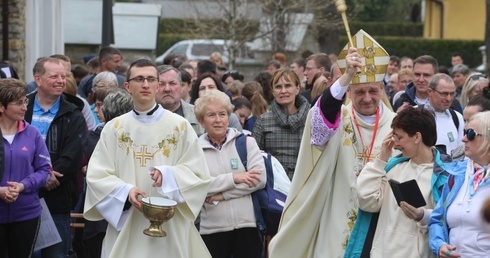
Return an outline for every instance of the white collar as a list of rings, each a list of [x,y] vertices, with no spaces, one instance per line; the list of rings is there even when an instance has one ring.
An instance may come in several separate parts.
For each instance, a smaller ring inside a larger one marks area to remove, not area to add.
[[[366,116],[368,115],[363,115],[355,111],[357,116],[364,122],[369,125],[374,125],[376,121],[376,114],[372,115]],[[380,117],[382,116],[383,112],[383,106],[380,101],[379,105],[380,113]]]
[[[142,123],[154,123],[160,120],[161,116],[162,117],[166,110],[161,107],[160,105],[156,104],[155,105],[157,106],[154,106],[150,109],[146,111],[137,111],[133,109],[133,112],[131,112],[131,116],[136,120]]]

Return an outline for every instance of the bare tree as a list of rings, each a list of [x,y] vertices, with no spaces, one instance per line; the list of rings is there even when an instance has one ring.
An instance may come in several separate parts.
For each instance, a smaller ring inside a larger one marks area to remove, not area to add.
[[[258,26],[256,19],[251,19],[252,16],[260,17],[260,14],[256,14],[262,10],[254,6],[259,6],[255,1],[247,0],[208,0],[196,1],[188,0],[187,5],[192,9],[195,14],[195,22],[194,26],[189,26],[190,32],[195,35],[199,35],[203,38],[207,38],[218,37],[227,40],[226,49],[228,53],[229,61],[228,65],[229,69],[233,69],[236,61],[242,51],[241,50],[246,48],[246,42],[253,40]]]
[[[192,34],[201,35],[205,38],[216,36],[229,40],[227,47],[229,55],[229,68],[232,69],[235,65],[236,60],[241,57],[235,55],[245,48],[245,44],[259,38],[265,39],[272,52],[285,52],[287,43],[288,32],[295,23],[300,22],[295,14],[302,13],[313,13],[319,22],[332,22],[327,20],[332,16],[325,15],[322,11],[333,5],[333,1],[307,0],[206,0],[199,1],[187,0],[189,7],[193,9],[196,14],[195,19],[204,22],[198,22],[197,26],[193,26]],[[338,21],[333,21],[332,24],[339,25]]]

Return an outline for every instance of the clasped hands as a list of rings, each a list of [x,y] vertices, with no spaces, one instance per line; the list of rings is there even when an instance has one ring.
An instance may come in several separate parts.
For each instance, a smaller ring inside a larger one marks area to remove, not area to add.
[[[25,187],[24,184],[16,182],[12,182],[8,181],[7,184],[9,186],[0,187],[0,198],[6,202],[7,203],[12,203],[16,201],[20,193],[24,191]]]

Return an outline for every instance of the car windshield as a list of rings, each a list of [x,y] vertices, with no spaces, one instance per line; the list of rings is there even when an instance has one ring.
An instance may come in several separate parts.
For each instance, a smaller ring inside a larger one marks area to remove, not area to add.
[[[197,56],[209,56],[214,52],[224,53],[224,46],[222,45],[215,45],[208,43],[196,43],[195,45],[194,43],[191,51],[192,55]]]

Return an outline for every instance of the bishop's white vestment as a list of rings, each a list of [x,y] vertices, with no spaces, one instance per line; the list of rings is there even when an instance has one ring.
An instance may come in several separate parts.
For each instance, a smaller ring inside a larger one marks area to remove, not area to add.
[[[343,257],[347,242],[357,217],[358,206],[356,187],[357,176],[368,161],[367,153],[369,152],[374,130],[374,124],[367,124],[356,112],[358,128],[352,118],[352,103],[342,106],[335,123],[329,123],[322,114],[318,103],[310,110],[302,139],[298,160],[290,191],[287,198],[278,233],[273,238],[269,246],[269,257],[274,258],[290,257],[319,258],[338,258]],[[395,114],[386,106],[380,102],[381,112],[372,150],[369,159],[375,158],[380,153],[382,141],[391,130],[391,123]],[[362,135],[362,142],[359,134],[358,127]]]

